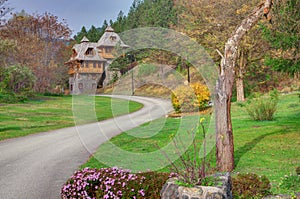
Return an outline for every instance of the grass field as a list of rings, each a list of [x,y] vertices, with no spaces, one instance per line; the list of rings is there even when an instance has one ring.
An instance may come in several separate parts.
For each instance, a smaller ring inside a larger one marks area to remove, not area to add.
[[[81,105],[77,102],[87,102],[85,101],[93,102],[92,107],[95,114],[96,112],[95,120],[101,121],[116,116],[121,115],[138,110],[142,107],[142,104],[132,102],[128,102],[125,100],[112,99],[108,97],[84,97],[85,100],[78,100],[79,97],[72,99],[72,96],[54,97],[40,96],[24,103],[12,104],[0,104],[0,140],[28,135],[29,134],[48,131],[70,126],[74,126],[74,118],[73,116],[75,108],[78,112],[74,105],[77,103],[78,107],[86,107],[85,103]],[[129,103],[129,108],[117,109],[120,111],[112,111],[111,103],[117,107]],[[78,123],[80,124],[90,122],[86,120]]]
[[[256,121],[252,121],[247,114],[244,107],[234,103],[232,109],[232,117],[234,133],[235,155],[235,168],[234,172],[254,172],[260,175],[266,175],[270,180],[272,184],[272,192],[279,193],[283,190],[277,189],[277,184],[284,175],[295,174],[295,170],[296,166],[300,166],[300,104],[298,95],[292,94],[288,95],[280,96],[280,100],[274,121],[262,122]],[[162,118],[153,122],[124,133],[112,139],[111,143],[121,149],[135,153],[144,153],[145,158],[144,163],[151,162],[146,154],[157,150],[158,146],[161,147],[166,146],[170,141],[174,134],[178,133],[179,126],[182,119],[175,118]],[[85,164],[81,167],[92,167],[96,168],[107,167],[104,162],[99,162],[105,153],[105,149],[108,149],[109,142],[99,148],[97,153]],[[195,123],[194,122],[198,116],[190,116],[183,118],[186,122],[184,127],[185,131],[191,130]],[[160,126],[164,124],[163,128],[157,130],[157,134],[151,136],[151,128]],[[159,171],[168,171],[170,167],[165,167]],[[122,158],[119,165],[117,164],[114,166],[122,166]],[[214,156],[211,161],[215,164]],[[197,141],[201,142],[200,135]],[[207,121],[210,118],[206,115]],[[110,156],[113,161],[114,156]],[[216,153],[213,149],[212,154]],[[131,163],[136,165],[136,162]]]

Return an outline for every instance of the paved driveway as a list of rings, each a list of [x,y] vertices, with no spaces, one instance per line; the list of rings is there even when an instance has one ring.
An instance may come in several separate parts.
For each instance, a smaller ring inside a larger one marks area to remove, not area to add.
[[[0,199],[55,199],[60,198],[60,190],[62,185],[73,173],[82,164],[88,159],[91,153],[95,152],[98,146],[112,137],[122,132],[163,116],[172,110],[170,102],[164,100],[151,98],[139,97],[114,96],[120,98],[129,99],[145,104],[142,109],[134,113],[100,122],[91,124],[57,130],[4,141],[0,142]]]

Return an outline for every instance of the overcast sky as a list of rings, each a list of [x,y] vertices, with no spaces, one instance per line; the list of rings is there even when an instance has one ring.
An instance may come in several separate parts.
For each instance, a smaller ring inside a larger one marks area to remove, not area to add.
[[[58,16],[60,20],[66,19],[67,23],[73,32],[74,35],[81,30],[82,26],[84,26],[88,29],[93,25],[100,27],[105,19],[109,22],[110,19],[115,20],[118,14],[121,10],[127,15],[129,9],[132,4],[133,0],[8,0],[8,6],[14,8],[14,12],[18,12],[23,9],[29,14],[36,13],[42,14],[47,11],[54,15]]]

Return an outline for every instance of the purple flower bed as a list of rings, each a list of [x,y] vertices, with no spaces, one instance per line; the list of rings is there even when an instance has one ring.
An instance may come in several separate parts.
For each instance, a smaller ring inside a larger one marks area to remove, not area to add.
[[[64,184],[61,191],[61,195],[63,199],[95,199],[102,198],[106,199],[113,198],[113,199],[130,198],[159,198],[159,194],[162,186],[169,177],[169,174],[152,172],[133,174],[128,170],[124,170],[116,168],[104,168],[98,169],[87,168],[75,172],[73,176]]]

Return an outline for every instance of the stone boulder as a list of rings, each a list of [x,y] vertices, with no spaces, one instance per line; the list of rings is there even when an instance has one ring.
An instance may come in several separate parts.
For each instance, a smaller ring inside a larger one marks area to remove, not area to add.
[[[232,199],[232,187],[230,173],[218,173],[213,176],[215,186],[200,186],[188,187],[180,186],[175,182],[179,179],[175,178],[169,179],[165,184],[161,192],[161,199]]]

